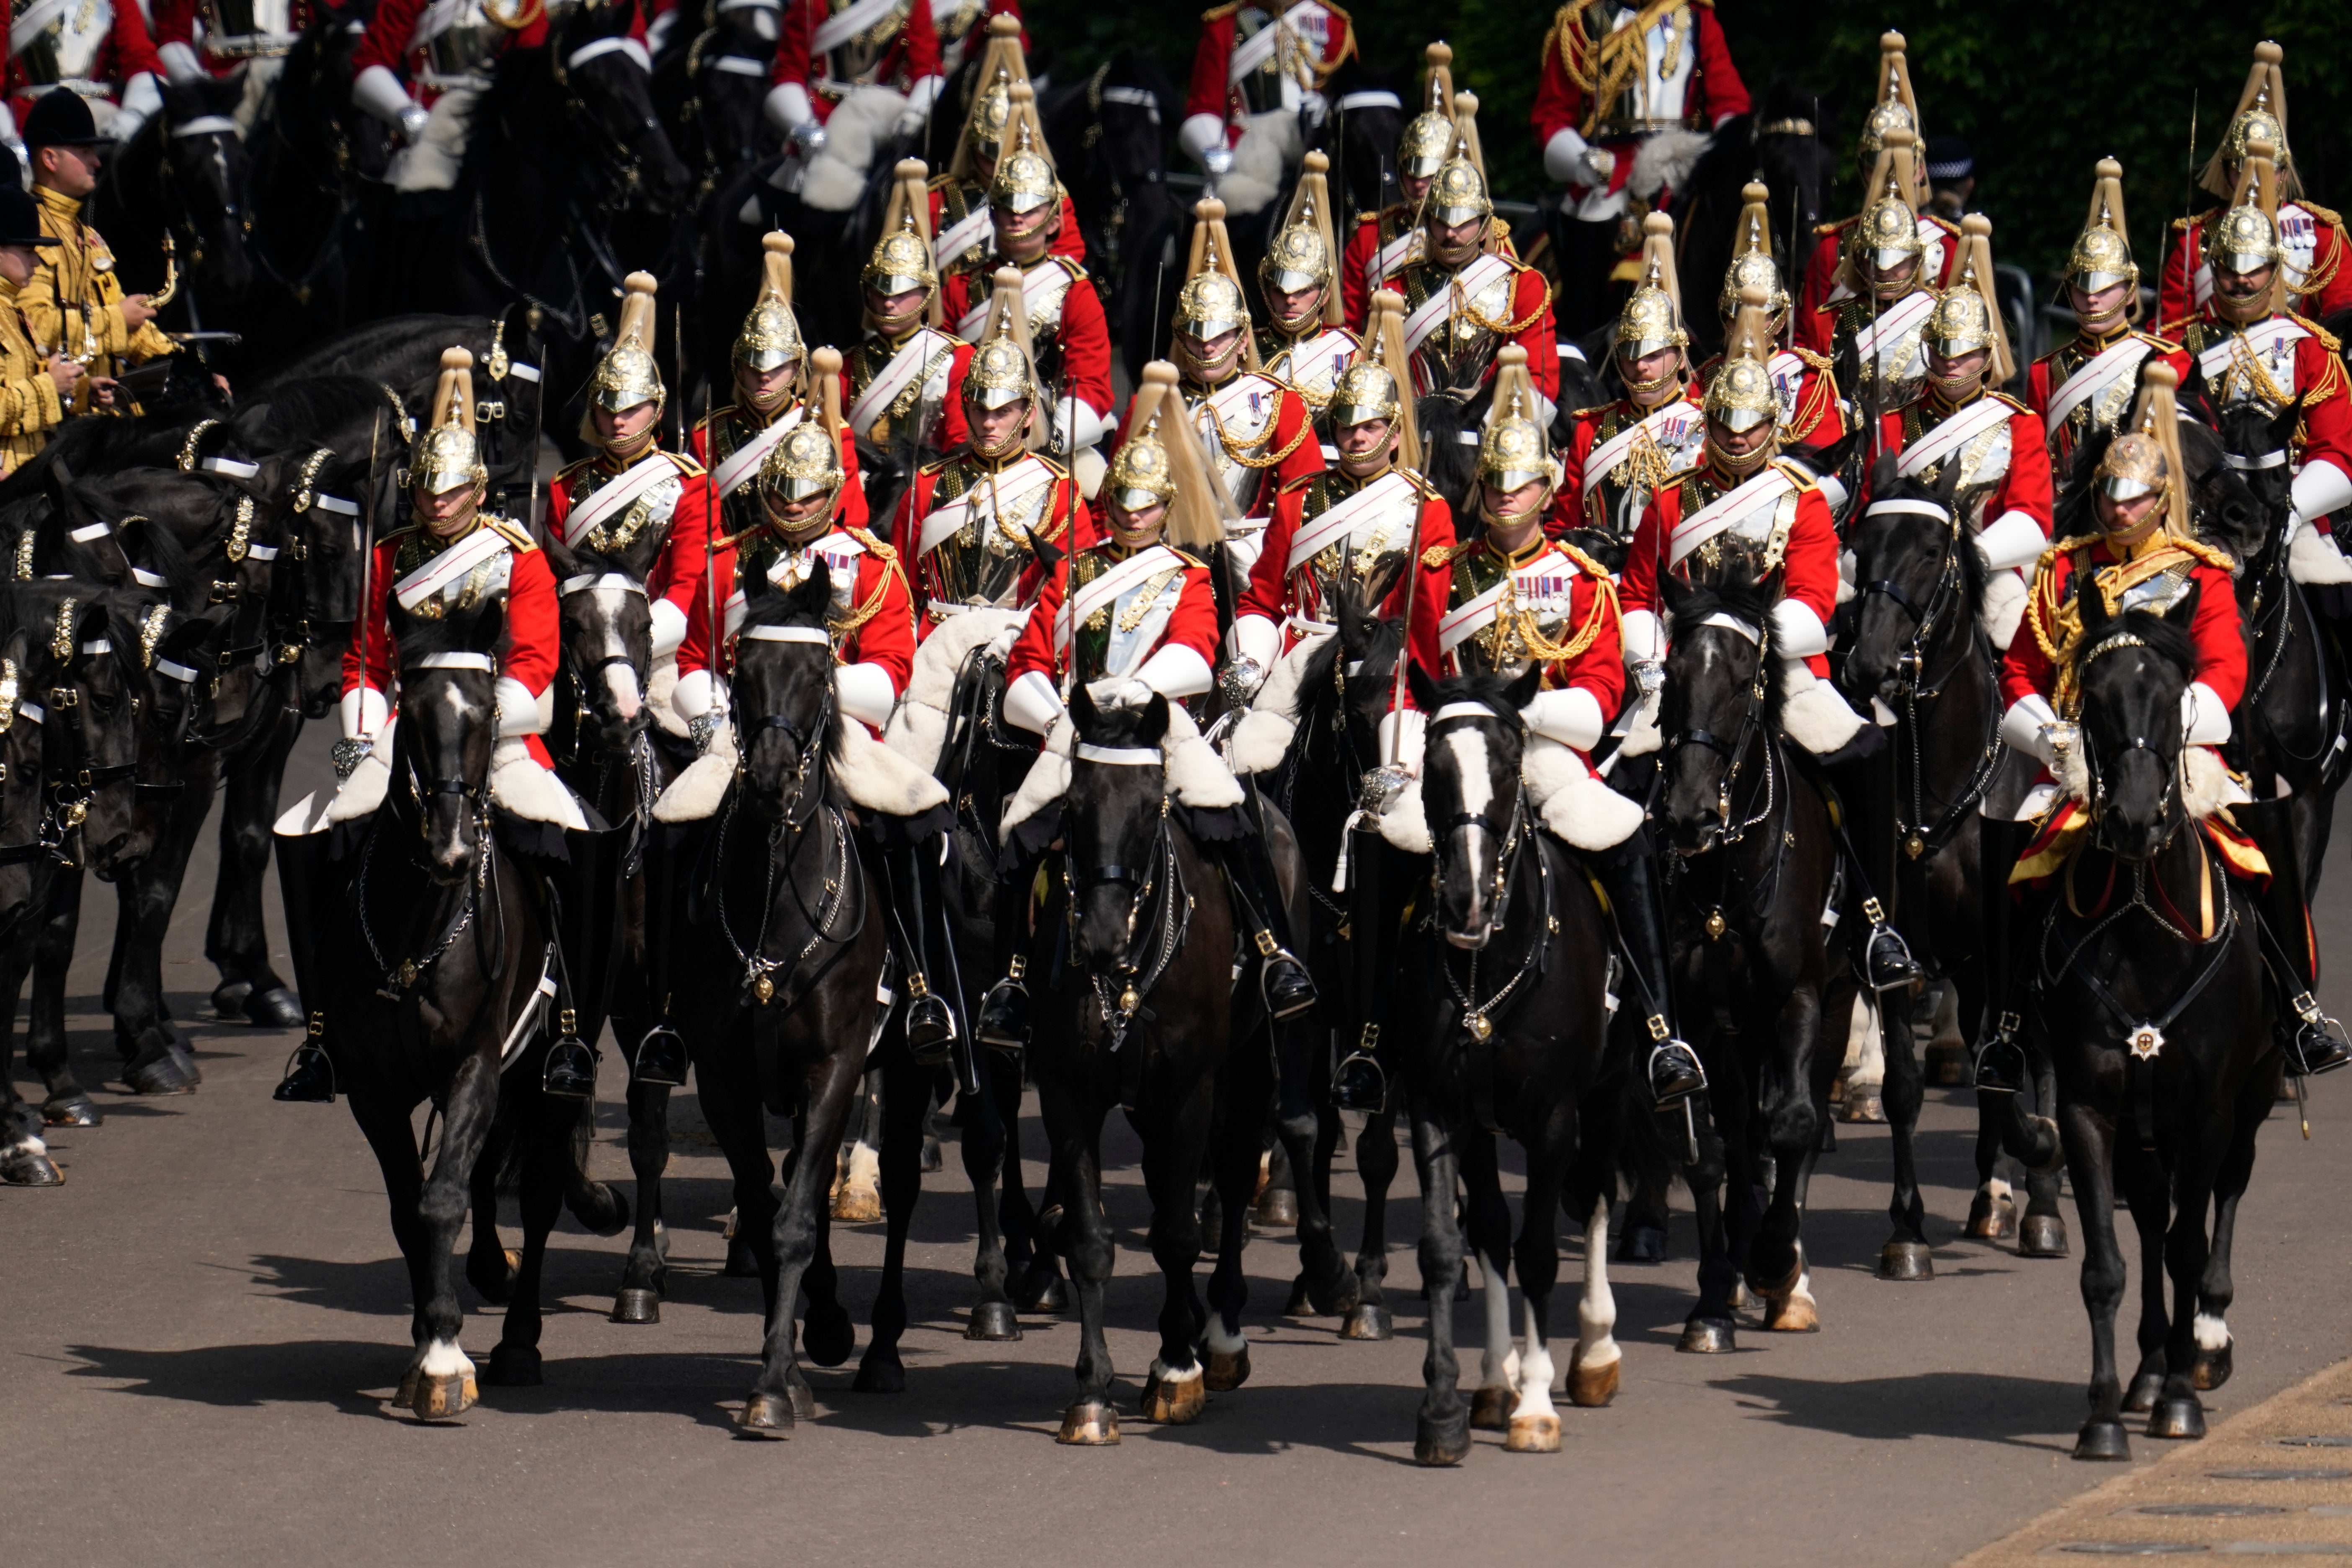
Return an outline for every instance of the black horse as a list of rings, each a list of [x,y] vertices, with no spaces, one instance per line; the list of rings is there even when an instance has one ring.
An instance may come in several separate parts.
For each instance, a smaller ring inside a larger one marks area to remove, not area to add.
[[[1118,48],[1089,78],[1048,88],[1040,104],[1040,118],[1086,240],[1086,263],[1133,382],[1147,362],[1165,357],[1168,321],[1185,260],[1180,247],[1190,217],[1165,184],[1163,125],[1181,114],[1181,99],[1154,51],[1129,46]]]
[[[1753,179],[1768,187],[1771,246],[1790,298],[1796,297],[1836,174],[1839,156],[1821,115],[1819,98],[1777,81],[1768,88],[1757,110],[1726,121],[1675,198],[1675,250],[1689,315],[1692,363],[1703,363],[1723,346],[1723,321],[1711,306],[1729,266],[1743,206],[1742,187]]]
[[[1596,1092],[1607,1047],[1610,925],[1594,882],[1541,825],[1520,776],[1525,727],[1519,715],[1543,677],[1535,667],[1513,682],[1485,675],[1433,682],[1415,666],[1411,675],[1415,704],[1431,716],[1421,791],[1434,857],[1430,907],[1407,943],[1403,1017],[1416,1153],[1427,1174],[1420,1267],[1428,1289],[1431,1336],[1414,1452],[1422,1465],[1457,1465],[1467,1456],[1471,1425],[1505,1429],[1513,1451],[1558,1452],[1561,1434],[1551,1395],[1550,1300],[1558,1271],[1557,1215],[1579,1153],[1580,1122],[1605,1105]],[[1605,1405],[1615,1390],[1620,1352],[1610,1336],[1615,1311],[1606,1286],[1607,1191],[1589,1195],[1595,1219],[1586,1243],[1587,1307],[1571,1392],[1578,1404]],[[1458,1389],[1452,1310],[1465,1248],[1452,1197],[1457,1175],[1467,1189],[1468,1228],[1486,1284],[1486,1351],[1476,1400],[1466,1407]],[[1516,1246],[1497,1168],[1497,1132],[1510,1134],[1526,1152],[1527,1185]],[[1524,1300],[1524,1337],[1514,1348],[1507,1279],[1516,1260]]]
[[[150,117],[128,144],[110,162],[89,202],[89,222],[108,237],[128,291],[151,291],[164,282],[166,246],[173,247],[178,268],[178,303],[185,326],[196,329],[231,324],[226,316],[251,290],[254,279],[247,233],[247,166],[242,132],[230,116],[244,93],[242,80],[206,78],[194,83],[167,85],[162,111]]]

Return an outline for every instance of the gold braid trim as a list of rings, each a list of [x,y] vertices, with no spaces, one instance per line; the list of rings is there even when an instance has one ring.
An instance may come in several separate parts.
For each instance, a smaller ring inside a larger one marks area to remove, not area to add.
[[[1448,567],[1456,560],[1477,548],[1479,541],[1468,541],[1449,545],[1433,544],[1422,552],[1421,563],[1423,568],[1432,570]]]
[[[1229,435],[1213,403],[1204,398],[1201,406],[1207,414],[1222,447],[1234,462],[1244,468],[1260,469],[1276,467],[1298,448],[1311,432],[1311,422],[1302,420],[1300,427],[1290,441],[1279,449],[1261,458],[1248,457],[1246,447],[1236,444]],[[1261,440],[1261,446],[1271,444],[1272,426],[1279,422],[1280,405],[1278,398],[1274,418],[1269,421],[1268,436]]]
[[[1501,337],[1515,337],[1530,328],[1551,304],[1550,289],[1546,289],[1543,298],[1527,316],[1517,321],[1489,318],[1461,292],[1458,278],[1448,278],[1448,287],[1454,293],[1451,314],[1466,317],[1478,326]],[[1516,291],[1517,280],[1528,269],[1522,267],[1513,276],[1512,288]]]
[[[2122,595],[2138,584],[2170,570],[2184,558],[2226,572],[2234,568],[2231,555],[2200,541],[2168,536],[2161,545],[2129,562],[2093,568],[2085,553],[2096,536],[2080,536],[2056,544],[2043,554],[2027,607],[2037,645],[2053,662],[2057,682],[2053,706],[2060,717],[2072,721],[2079,711],[2079,673],[2076,654],[2084,634],[2079,601],[2065,602],[2055,578],[2054,559],[2062,553],[2073,558],[2074,574],[2090,573],[2109,617],[2116,616]]]
[[[866,530],[845,526],[840,531],[857,540],[886,571],[869,599],[837,620],[828,616],[828,631],[833,635],[836,649],[845,645],[848,637],[878,615],[887,596],[888,578],[896,576],[908,594],[909,628],[913,629],[912,592],[895,549]]]

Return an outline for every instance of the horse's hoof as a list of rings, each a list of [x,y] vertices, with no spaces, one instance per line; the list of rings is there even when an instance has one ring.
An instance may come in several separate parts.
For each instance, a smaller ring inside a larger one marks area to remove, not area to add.
[[[1261,1230],[1296,1229],[1299,1218],[1296,1192],[1287,1189],[1268,1188],[1256,1203],[1252,1216],[1253,1226]]]
[[[795,1378],[787,1388],[787,1394],[796,1419],[803,1421],[814,1420],[815,1409],[813,1388],[803,1380]]]
[[[194,1093],[197,1081],[189,1063],[167,1046],[158,1046],[124,1068],[123,1081],[136,1094],[153,1098]]]
[[[244,1000],[241,1012],[242,1020],[253,1026],[273,1028],[295,1027],[303,1024],[304,1016],[299,1003],[289,989],[279,986],[249,994]]]
[[[1203,1375],[1197,1363],[1191,1376],[1181,1380],[1171,1378],[1155,1369],[1149,1379],[1141,1402],[1141,1418],[1156,1424],[1173,1425],[1190,1424],[1197,1419],[1205,1406],[1207,1391]]]
[[[894,1351],[884,1355],[870,1348],[868,1353],[862,1360],[852,1384],[853,1391],[886,1394],[905,1393],[907,1383],[905,1366]]]
[[[965,1336],[969,1341],[1018,1342],[1024,1336],[1014,1310],[1010,1301],[982,1301],[972,1308]]]
[[[478,1265],[478,1255],[468,1253],[466,1270],[468,1281],[488,1305],[503,1307],[510,1302],[520,1265],[520,1253],[509,1247],[495,1255],[496,1263]]]
[[[823,1305],[812,1304],[803,1330],[803,1343],[810,1360],[820,1367],[837,1367],[846,1363],[854,1348],[854,1327],[846,1310],[835,1302]]]
[[[1743,1279],[1735,1279],[1728,1293],[1727,1305],[1734,1312],[1754,1310],[1758,1304],[1758,1298]]]
[[[1081,1399],[1070,1405],[1066,1412],[1055,1438],[1057,1443],[1075,1446],[1116,1446],[1120,1440],[1118,1419],[1115,1410],[1105,1401]]]
[[[1312,1302],[1310,1288],[1307,1275],[1303,1271],[1294,1280],[1288,1300],[1284,1310],[1284,1316],[1301,1317],[1319,1314]]]
[[[489,1360],[487,1381],[496,1385],[512,1387],[541,1386],[543,1383],[543,1357],[536,1348],[501,1343],[493,1348]]]
[[[2162,1396],[2166,1379],[2164,1373],[2147,1370],[2137,1374],[2125,1392],[2120,1408],[2126,1413],[2147,1414],[2152,1412]]]
[[[1573,1405],[1583,1408],[1599,1408],[1610,1405],[1618,1388],[1622,1359],[1620,1355],[1600,1363],[1576,1362],[1570,1366],[1567,1391]]]
[[[1837,1112],[1837,1121],[1847,1123],[1884,1123],[1886,1119],[1879,1088],[1851,1088]]]
[[[397,1406],[404,1408],[413,1405],[421,1373],[412,1364],[406,1371],[392,1402]]]
[[[2232,1372],[2232,1342],[2227,1341],[2217,1350],[2198,1349],[2192,1363],[2192,1385],[2200,1392],[2209,1392],[2221,1388],[2229,1381]]]
[[[2150,1415],[2147,1434],[2150,1438],[2179,1440],[2200,1439],[2207,1435],[2200,1404],[2193,1395],[2180,1396],[2175,1395],[2158,1400]]]
[[[1383,1303],[1360,1301],[1345,1317],[1339,1333],[1341,1339],[1361,1341],[1385,1341],[1394,1338],[1393,1318]]]
[[[30,1187],[53,1187],[64,1184],[66,1177],[45,1150],[19,1144],[0,1152],[0,1184]]]
[[[730,1240],[722,1272],[725,1277],[757,1279],[761,1275],[756,1255],[748,1241],[738,1237]]]
[[[1883,1279],[1895,1281],[1926,1281],[1935,1278],[1930,1247],[1923,1241],[1897,1239],[1891,1240],[1883,1247],[1878,1267],[1878,1277]]]
[[[1014,1296],[1015,1303],[1021,1310],[1034,1314],[1057,1314],[1067,1310],[1069,1300],[1066,1284],[1057,1270],[1047,1265],[1032,1269]]]
[[[1505,1448],[1508,1451],[1521,1453],[1558,1453],[1561,1445],[1561,1425],[1557,1414],[1547,1413],[1537,1415],[1510,1416],[1507,1421]]]
[[[2126,1461],[2131,1458],[2127,1436],[2119,1421],[2095,1419],[2084,1424],[2080,1433],[2073,1456],[2075,1459],[2094,1461]]]
[[[2063,1216],[2028,1214],[2020,1221],[2018,1230],[2018,1255],[2022,1258],[2064,1258],[2068,1252],[2067,1234]]]
[[[1717,1354],[1730,1353],[1736,1351],[1736,1324],[1730,1321],[1695,1318],[1687,1321],[1675,1348],[1678,1352],[1686,1353]]]
[[[843,1224],[861,1224],[878,1223],[884,1216],[878,1189],[871,1186],[853,1186],[845,1184],[834,1194],[830,1211],[833,1221]]]
[[[1769,1331],[1779,1333],[1815,1333],[1820,1330],[1817,1304],[1809,1293],[1798,1289],[1787,1296],[1769,1299],[1764,1328]]]
[[[1208,1392],[1230,1392],[1240,1388],[1247,1382],[1252,1371],[1249,1350],[1245,1344],[1234,1352],[1210,1351],[1206,1356],[1204,1380]]]
[[[657,1324],[661,1319],[659,1292],[646,1288],[624,1288],[618,1291],[609,1320],[616,1323],[641,1324]]]
[[[2016,1206],[2012,1199],[1980,1190],[1976,1194],[1963,1233],[1969,1238],[1982,1240],[2000,1240],[2014,1234],[2016,1227]]]
[[[1790,1243],[1787,1268],[1777,1275],[1766,1275],[1763,1263],[1752,1260],[1744,1281],[1753,1291],[1764,1298],[1768,1305],[1796,1291],[1802,1283],[1804,1272],[1804,1251],[1801,1242]],[[1757,1245],[1760,1248],[1764,1244],[1760,1239]]]
[[[1359,1277],[1334,1257],[1328,1278],[1319,1285],[1308,1285],[1303,1274],[1299,1284],[1307,1292],[1307,1303],[1318,1315],[1342,1315],[1352,1311],[1360,1304],[1361,1286]]]
[[[793,1402],[783,1394],[759,1391],[749,1397],[737,1423],[740,1431],[749,1436],[775,1439],[790,1438],[796,1418]]]
[[[1482,1386],[1474,1392],[1470,1407],[1470,1426],[1476,1430],[1503,1431],[1509,1427],[1511,1408],[1517,1404],[1517,1391],[1506,1386]]]
[[[240,979],[225,981],[211,994],[210,1004],[216,1017],[226,1022],[244,1022],[244,1006],[253,989],[251,983]]]
[[[455,1418],[471,1406],[477,1396],[470,1386],[467,1373],[453,1373],[442,1374],[419,1374],[410,1406],[415,1415],[422,1420],[436,1421]]]
[[[1622,1232],[1614,1254],[1614,1260],[1623,1264],[1654,1265],[1663,1262],[1666,1255],[1666,1236],[1663,1227],[1645,1225],[1632,1225]]]
[[[1434,1468],[1458,1466],[1468,1454],[1471,1446],[1467,1413],[1462,1412],[1442,1421],[1424,1416],[1418,1419],[1414,1450],[1415,1462],[1424,1467]]]
[[[103,1115],[87,1094],[78,1089],[60,1095],[52,1096],[45,1101],[41,1112],[43,1123],[51,1127],[97,1127],[103,1123]]]
[[[944,1161],[940,1142],[935,1135],[926,1134],[923,1140],[919,1162],[919,1169],[924,1174],[938,1173],[944,1170]]]

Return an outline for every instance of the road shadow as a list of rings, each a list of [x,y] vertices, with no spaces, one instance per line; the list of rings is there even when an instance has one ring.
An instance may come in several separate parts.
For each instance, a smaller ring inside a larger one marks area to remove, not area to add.
[[[1982,1372],[1935,1372],[1885,1378],[1811,1382],[1757,1371],[1712,1381],[1711,1386],[1731,1394],[1762,1416],[1780,1423],[1864,1439],[1948,1438],[2059,1452],[2071,1452],[2073,1431],[2079,1422],[2084,1392],[2081,1384]]]

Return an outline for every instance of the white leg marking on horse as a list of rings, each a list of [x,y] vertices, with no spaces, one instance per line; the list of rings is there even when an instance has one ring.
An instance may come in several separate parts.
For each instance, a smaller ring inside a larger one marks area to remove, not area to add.
[[[2231,1344],[2231,1335],[2224,1318],[2200,1310],[2196,1315],[2192,1325],[2196,1342],[2200,1348],[2208,1352],[2219,1352]]]
[[[876,1187],[878,1182],[878,1149],[860,1139],[855,1145],[851,1154],[846,1180],[850,1186],[863,1189]]]
[[[1206,1346],[1213,1353],[1232,1354],[1245,1350],[1247,1342],[1243,1334],[1226,1329],[1223,1312],[1213,1309],[1209,1314],[1205,1336]]]
[[[1180,1384],[1199,1381],[1204,1376],[1204,1368],[1197,1358],[1192,1366],[1181,1372],[1171,1372],[1160,1358],[1155,1357],[1150,1366],[1150,1377],[1168,1384]]]
[[[1573,1362],[1580,1368],[1597,1368],[1621,1360],[1622,1351],[1612,1337],[1617,1310],[1607,1273],[1610,1231],[1610,1201],[1605,1193],[1599,1197],[1585,1237],[1584,1290],[1579,1301],[1580,1337]]]
[[[1996,1201],[2013,1201],[2013,1187],[2006,1181],[1995,1175],[1986,1184],[1986,1191],[1990,1197]]]
[[[1518,1401],[1512,1413],[1514,1418],[1557,1414],[1550,1396],[1555,1373],[1554,1364],[1542,1333],[1535,1304],[1522,1296],[1525,1347],[1519,1358]]]
[[[1842,1070],[1850,1083],[1865,1088],[1880,1087],[1885,1079],[1885,1061],[1879,1014],[1874,1000],[1857,994],[1852,1009],[1846,1054]]]
[[[617,712],[624,721],[633,720],[643,704],[634,668],[626,664],[611,664],[604,668],[605,679],[614,698]]]
[[[455,1342],[436,1339],[431,1342],[424,1350],[420,1370],[427,1376],[441,1377],[473,1371],[473,1364]]]
[[[1512,1387],[1510,1360],[1517,1356],[1511,1329],[1507,1277],[1483,1255],[1480,1258],[1485,1311],[1486,1341],[1481,1367],[1481,1387]]]

